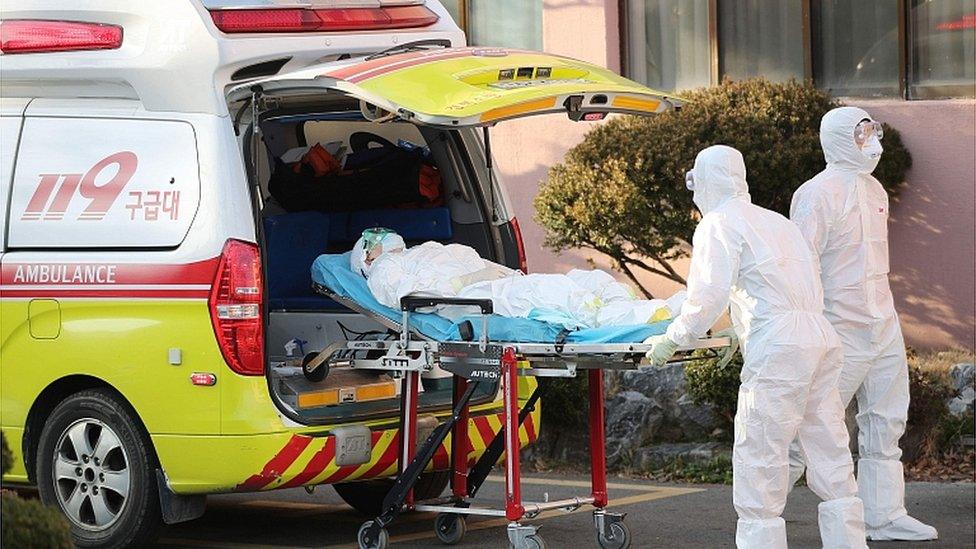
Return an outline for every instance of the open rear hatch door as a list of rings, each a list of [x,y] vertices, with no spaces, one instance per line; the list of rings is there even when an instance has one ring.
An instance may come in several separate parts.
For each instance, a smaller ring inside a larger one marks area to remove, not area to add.
[[[317,90],[331,90],[359,99],[368,119],[398,118],[420,124],[451,127],[489,126],[503,120],[540,114],[565,112],[574,120],[599,120],[610,112],[649,115],[680,107],[681,99],[648,88],[595,65],[565,57],[531,51],[469,47],[417,51],[370,57],[345,63],[328,63],[239,85],[227,92],[230,103],[246,100],[258,89],[263,95],[284,98],[294,95],[306,95]]]

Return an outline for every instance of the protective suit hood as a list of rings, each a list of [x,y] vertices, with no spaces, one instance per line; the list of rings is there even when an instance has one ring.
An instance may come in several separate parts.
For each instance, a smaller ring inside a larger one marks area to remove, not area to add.
[[[703,215],[714,210],[732,198],[744,197],[746,200],[750,200],[746,178],[746,168],[742,154],[734,148],[724,145],[715,145],[704,149],[697,155],[693,169],[694,187],[694,202]]]
[[[406,247],[405,243],[400,235],[387,229],[377,228],[375,229],[367,229],[354,245],[350,255],[350,263],[353,270],[368,277],[373,260],[383,253],[398,250],[403,251]],[[373,257],[369,258],[372,252]]]
[[[859,108],[846,106],[833,109],[823,116],[820,127],[820,139],[826,162],[828,167],[865,174],[873,172],[880,160],[880,156],[872,159],[865,156],[855,142],[854,137],[855,127],[863,120],[873,120],[867,112]],[[880,142],[876,146],[880,148]]]

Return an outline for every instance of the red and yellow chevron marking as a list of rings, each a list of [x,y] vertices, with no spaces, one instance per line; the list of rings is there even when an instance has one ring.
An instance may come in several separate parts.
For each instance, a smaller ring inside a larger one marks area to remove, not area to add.
[[[336,454],[336,440],[334,436],[314,437],[296,434],[266,463],[260,472],[249,477],[237,486],[237,491],[252,491],[334,483],[351,480],[361,480],[394,476],[398,470],[399,430],[395,428],[372,432],[372,455],[369,462],[357,465],[338,466],[335,462]],[[470,451],[467,457],[469,464],[473,464],[484,452],[502,426],[502,413],[476,416],[470,419],[468,433]],[[538,431],[536,427],[540,417],[538,409],[528,415],[519,432],[520,442],[523,448],[536,440]],[[436,451],[430,468],[442,470],[450,469],[451,435],[444,442]]]

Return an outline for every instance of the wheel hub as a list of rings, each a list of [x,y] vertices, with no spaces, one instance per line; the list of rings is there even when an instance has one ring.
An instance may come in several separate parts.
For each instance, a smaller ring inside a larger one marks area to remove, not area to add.
[[[74,525],[90,531],[102,531],[113,525],[121,515],[130,494],[130,473],[128,456],[117,434],[103,422],[93,418],[85,418],[77,421],[68,426],[61,435],[55,448],[53,468],[54,491],[59,504],[65,514]]]

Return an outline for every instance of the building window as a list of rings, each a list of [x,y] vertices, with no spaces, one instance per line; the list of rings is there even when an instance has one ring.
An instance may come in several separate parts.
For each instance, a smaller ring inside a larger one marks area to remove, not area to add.
[[[811,11],[813,32],[812,41],[816,46],[813,57],[813,77],[820,87],[828,89],[836,95],[853,96],[895,96],[899,94],[900,60],[899,18],[897,9],[891,9],[898,3],[891,0],[814,0]]]
[[[778,81],[804,77],[803,12],[800,2],[773,0],[723,0],[718,3],[718,34],[719,66],[722,76],[737,80],[762,75],[771,80]]]
[[[976,94],[976,22],[976,0],[911,0],[909,23],[909,33],[912,38],[911,43],[909,96],[921,98],[972,95]]]
[[[629,74],[633,79],[646,83],[653,88],[668,90],[686,89],[710,84],[711,68],[709,34],[709,0],[635,0],[628,3],[627,20],[630,24],[627,31],[629,37],[627,54]]]
[[[627,76],[663,90],[680,90],[718,82],[723,78],[741,79],[758,76],[781,81],[790,78],[812,78],[815,83],[837,95],[865,97],[876,96],[915,98],[973,97],[976,93],[976,0],[622,0],[622,60]]]
[[[470,45],[504,47],[533,50],[543,50],[542,31],[542,0],[446,0],[444,5],[467,36],[467,40]]]

